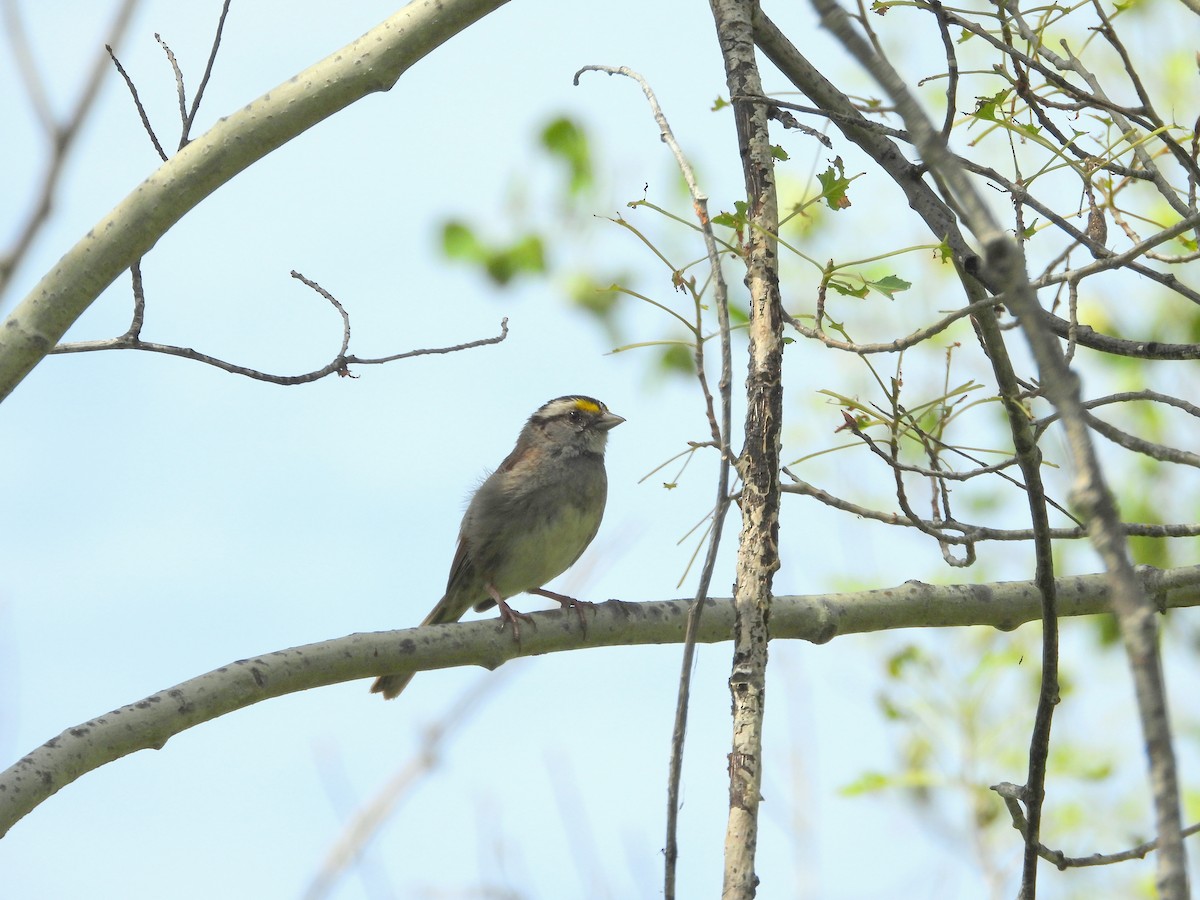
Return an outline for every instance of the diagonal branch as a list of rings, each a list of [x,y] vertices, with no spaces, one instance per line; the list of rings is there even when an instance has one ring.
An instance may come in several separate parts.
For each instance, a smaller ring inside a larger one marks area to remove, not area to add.
[[[4,399],[45,356],[98,295],[156,243],[183,216],[229,180],[303,132],[371,93],[389,90],[408,68],[466,27],[504,4],[505,0],[444,0],[436,5],[419,2],[413,2],[357,40],[221,120],[173,156],[105,216],[43,277],[0,327],[0,400]]]
[[[1103,560],[1111,582],[1112,604],[1129,660],[1147,752],[1160,852],[1158,859],[1158,890],[1166,900],[1184,900],[1188,895],[1186,854],[1182,839],[1179,785],[1153,608],[1135,577],[1116,505],[1099,465],[1080,399],[1077,375],[1068,366],[1055,336],[1045,325],[1035,292],[1030,285],[1021,248],[998,224],[897,73],[855,33],[844,11],[831,0],[813,0],[825,23],[889,94],[930,171],[984,250],[983,266],[963,264],[969,275],[979,270],[981,280],[1003,292],[1006,304],[1016,315],[1031,346],[1045,395],[1060,413],[1077,474],[1073,499],[1087,522],[1092,543]],[[1037,823],[1031,820],[1021,897],[1034,897]],[[1026,785],[1026,802],[1037,802],[1041,785]]]
[[[71,110],[61,122],[56,121],[30,51],[29,44],[17,13],[15,0],[3,0],[5,25],[20,75],[51,146],[46,165],[37,182],[32,209],[26,222],[19,230],[11,246],[0,254],[0,298],[4,295],[13,274],[52,212],[56,195],[71,148],[95,104],[107,70],[108,54],[103,48],[95,57]],[[137,7],[139,0],[122,0],[105,40],[106,46],[116,45],[121,41]]]

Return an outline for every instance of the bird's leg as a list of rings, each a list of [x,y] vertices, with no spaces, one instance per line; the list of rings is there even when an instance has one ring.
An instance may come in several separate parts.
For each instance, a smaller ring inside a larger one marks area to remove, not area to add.
[[[507,624],[512,626],[514,641],[520,642],[520,620],[534,622],[531,616],[512,609],[509,605],[500,595],[497,589],[489,582],[485,587],[492,599],[496,602],[501,620],[501,627]]]
[[[579,617],[582,627],[586,632],[587,624],[584,614],[584,608],[595,610],[596,604],[592,602],[579,600],[571,597],[541,588],[536,588],[527,592],[538,595],[558,602],[564,609],[573,608]]]

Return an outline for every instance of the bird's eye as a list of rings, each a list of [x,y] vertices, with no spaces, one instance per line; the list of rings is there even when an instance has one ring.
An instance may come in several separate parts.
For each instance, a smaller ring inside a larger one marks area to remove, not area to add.
[[[568,417],[572,423],[577,424],[582,421],[582,416],[581,412],[577,409],[572,409],[569,413]]]

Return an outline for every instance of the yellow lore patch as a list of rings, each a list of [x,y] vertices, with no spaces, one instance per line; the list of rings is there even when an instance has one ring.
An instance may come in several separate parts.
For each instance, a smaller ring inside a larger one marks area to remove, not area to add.
[[[573,398],[576,408],[582,411],[594,414],[600,414],[602,410],[599,404],[589,399],[576,397],[578,398]]]

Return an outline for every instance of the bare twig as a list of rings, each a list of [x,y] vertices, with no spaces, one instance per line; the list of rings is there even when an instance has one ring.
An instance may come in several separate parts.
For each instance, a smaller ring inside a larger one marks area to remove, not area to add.
[[[25,222],[19,229],[10,247],[0,254],[0,298],[5,293],[14,272],[52,212],[59,183],[76,138],[94,106],[107,71],[108,53],[104,50],[97,52],[69,112],[60,121],[54,114],[29,46],[28,40],[18,14],[16,0],[4,0],[3,8],[6,30],[27,93],[50,146],[46,164],[39,178],[34,180],[35,185],[31,210]],[[140,0],[122,0],[107,34],[106,44],[111,47],[120,44]]]
[[[0,401],[8,396],[57,343],[97,296],[143,255],[190,210],[237,175],[300,134],[369,94],[390,89],[415,62],[503,4],[506,0],[456,0],[452,9],[411,2],[356,40],[222,118],[158,168],[153,176],[140,183],[60,258],[26,294],[0,327]]]
[[[825,505],[858,517],[889,525],[915,528],[927,533],[932,532],[939,542],[966,544],[988,541],[1032,541],[1036,535],[1033,529],[1003,529],[958,521],[928,520],[912,521],[900,513],[883,511],[864,506],[836,496],[801,479],[786,467],[782,470],[794,483],[781,485],[781,492],[810,497]],[[1127,536],[1163,539],[1200,536],[1200,523],[1161,524],[1125,522],[1121,525]],[[1086,528],[1082,526],[1064,528],[1050,528],[1047,532],[1052,540],[1079,540],[1089,537]]]
[[[1108,865],[1144,858],[1157,849],[1157,841],[1148,841],[1127,850],[1106,854],[1097,853],[1084,857],[1068,857],[1060,850],[1053,850],[1038,842],[1036,846],[1038,855],[1061,870]],[[1012,820],[1014,828],[1024,836],[1027,834],[1028,824],[1020,805],[1021,787],[1006,782],[990,786],[1003,800]],[[1182,830],[1182,836],[1186,838],[1200,832],[1200,823],[1196,823]]]
[[[680,803],[680,785],[696,640],[704,604],[711,582],[729,503],[732,363],[727,288],[721,268],[720,252],[708,212],[708,197],[700,188],[690,163],[680,147],[650,86],[641,75],[625,67],[587,66],[575,74],[575,84],[583,71],[597,71],[631,77],[640,85],[650,105],[663,140],[671,150],[689,189],[705,245],[717,309],[721,351],[720,398],[720,421],[708,386],[701,329],[699,296],[696,297],[695,356],[697,377],[703,394],[713,442],[720,452],[717,481],[717,498],[712,512],[708,546],[686,628],[668,775],[666,838],[664,852],[664,896],[669,900],[675,898],[678,818]]]
[[[179,150],[190,142],[190,133],[193,126],[206,88],[212,74],[226,21],[231,5],[231,0],[224,0],[207,63],[191,107],[184,118]]]
[[[186,122],[187,111],[186,92],[183,74],[176,57],[174,53],[159,33],[155,33],[154,37],[164,52],[172,69],[176,84],[176,92],[181,124]]]
[[[1078,475],[1074,492],[1076,503],[1086,517],[1093,544],[1103,559],[1112,582],[1113,606],[1129,658],[1149,760],[1151,785],[1157,814],[1157,831],[1162,851],[1158,857],[1158,889],[1167,900],[1182,900],[1188,895],[1186,857],[1181,835],[1178,781],[1157,639],[1157,625],[1139,584],[1135,581],[1116,507],[1100,470],[1079,400],[1077,376],[1064,364],[1061,349],[1044,324],[1019,246],[1003,233],[897,74],[853,30],[845,13],[831,0],[813,0],[824,21],[883,87],[896,105],[922,157],[986,252],[982,268],[990,285],[1004,287],[1006,304],[1015,312],[1032,347],[1046,395],[1061,414]],[[1035,890],[1038,817],[1043,785],[1030,781],[1023,790],[1029,818],[1028,843],[1022,882],[1022,897],[1031,900]],[[1097,106],[1112,107],[1099,93],[1099,86],[1093,84]],[[1038,42],[1032,30],[1023,33],[1028,41]],[[1020,18],[1011,0],[1005,10]],[[1034,777],[1035,761],[1031,746],[1030,775]],[[1035,744],[1041,726],[1035,726]]]
[[[213,366],[224,371],[269,383],[288,386],[313,382],[332,374],[350,376],[350,365],[377,365],[420,356],[453,353],[499,343],[506,339],[508,332],[508,318],[501,319],[499,335],[444,347],[423,348],[376,358],[365,358],[349,354],[350,328],[349,315],[341,303],[317,283],[294,271],[290,274],[328,300],[343,319],[342,343],[339,351],[330,362],[320,368],[303,374],[289,376],[270,374],[213,357],[190,348],[145,341],[140,338],[145,304],[140,264],[135,264],[133,271],[135,306],[134,318],[128,331],[118,337],[102,340],[71,342],[57,345],[50,354],[94,352],[110,350],[138,350],[183,358]]]
[[[137,112],[145,130],[161,160],[165,162],[169,158],[158,139],[149,119],[148,114],[142,103],[134,82],[117,57],[112,47],[105,45],[113,64],[125,82],[133,100]]]

